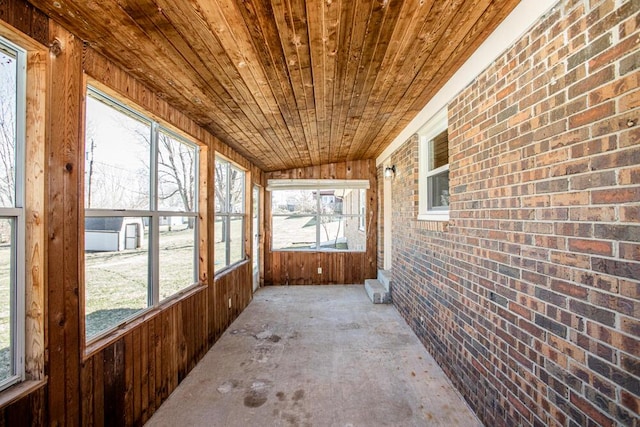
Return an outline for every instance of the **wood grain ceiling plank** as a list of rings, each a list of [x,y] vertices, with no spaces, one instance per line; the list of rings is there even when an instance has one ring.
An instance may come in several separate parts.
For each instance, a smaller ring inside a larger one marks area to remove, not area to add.
[[[409,47],[415,39],[415,35],[425,20],[429,16],[432,2],[425,3],[418,0],[408,0],[400,5],[401,9],[399,19],[395,21],[386,51],[376,75],[370,92],[363,95],[364,99],[358,101],[361,107],[361,114],[356,115],[360,120],[351,124],[354,129],[344,136],[357,141],[366,141],[367,145],[373,141],[365,139],[366,134],[365,130],[369,128],[369,120],[377,120],[376,116],[387,93],[395,86],[404,84],[403,80],[407,78],[403,73],[404,60],[411,53]],[[350,151],[358,150],[358,144],[354,145],[341,153],[344,158],[348,158]]]
[[[402,102],[400,95],[405,92],[420,70],[414,65],[414,58],[418,57],[426,59],[429,55],[422,52],[432,51],[439,37],[451,22],[462,0],[453,0],[449,1],[435,1],[429,4],[425,4],[420,2],[412,4],[416,11],[411,15],[413,19],[407,25],[397,29],[396,36],[400,38],[394,43],[398,47],[391,50],[391,56],[387,56],[363,114],[363,119],[359,124],[355,134],[356,139],[374,141],[377,133],[370,130],[377,129],[390,119],[390,113],[385,110],[387,104]],[[356,150],[352,150],[346,158],[353,158],[358,155]],[[410,13],[402,11],[403,17],[407,17]]]
[[[339,83],[334,78],[336,73],[337,65],[337,57],[339,37],[341,12],[343,0],[327,0],[324,4],[324,53],[324,77],[325,81],[324,104],[326,119],[325,125],[326,127],[325,134],[326,140],[324,140],[321,149],[321,163],[331,163],[331,154],[330,149],[332,141],[332,134],[333,102],[335,91]],[[344,0],[349,3],[352,0]]]
[[[324,30],[324,18],[323,1],[310,1],[305,3],[305,14],[307,17],[307,27],[311,72],[314,105],[316,124],[316,133],[313,140],[314,154],[316,155],[317,165],[323,163],[323,158],[328,158],[328,152],[326,144],[328,135],[326,127],[327,115],[324,96],[327,88],[327,83],[325,79]]]
[[[154,43],[164,48],[168,57],[183,58],[184,62],[182,70],[192,76],[210,95],[204,102],[226,109],[231,118],[230,122],[238,126],[240,130],[233,141],[226,141],[233,146],[241,146],[243,150],[250,152],[256,158],[265,160],[274,158],[278,159],[281,153],[275,152],[258,143],[263,140],[265,132],[261,132],[261,128],[240,125],[244,123],[263,123],[261,116],[250,116],[255,110],[248,111],[242,108],[246,103],[244,99],[238,100],[234,93],[250,98],[249,91],[240,86],[233,86],[231,81],[222,82],[210,71],[212,63],[206,62],[208,57],[227,58],[218,52],[209,51],[215,44],[206,42],[212,39],[208,29],[192,8],[180,9],[172,6],[185,5],[181,3],[146,0],[119,0],[122,7],[134,20]],[[189,34],[189,44],[185,38],[185,33]],[[229,74],[219,73],[218,76],[225,76]],[[244,117],[246,120],[237,120]]]
[[[256,133],[247,133],[247,129],[241,129],[233,119],[238,112],[233,109],[238,107],[232,104],[232,99],[225,90],[217,81],[201,76],[200,71],[208,68],[193,51],[192,46],[186,42],[180,33],[165,15],[162,5],[150,0],[118,0],[118,4],[129,16],[146,36],[160,49],[164,52],[166,57],[173,58],[177,64],[175,70],[179,69],[196,79],[199,86],[207,96],[201,99],[197,98],[191,100],[196,104],[204,104],[208,107],[212,105],[211,111],[215,113],[219,109],[217,117],[231,129],[236,128],[236,137],[242,137],[252,139],[256,137]],[[221,99],[221,102],[215,102],[216,98],[214,94]],[[225,106],[232,105],[225,110]]]
[[[314,140],[317,136],[315,129],[315,119],[310,112],[313,108],[313,98],[307,99],[306,83],[311,83],[311,76],[308,67],[308,52],[298,51],[298,47],[302,42],[302,38],[298,36],[290,8],[288,0],[272,0],[271,5],[274,20],[280,36],[281,47],[286,66],[290,86],[294,94],[302,125],[305,140],[297,142],[308,150],[313,165],[319,161],[317,146],[314,151]],[[300,54],[307,55],[307,69],[300,63],[305,61],[300,58]],[[306,38],[306,25],[303,31]],[[312,104],[310,109],[308,103]]]
[[[310,17],[307,15],[306,0],[287,0],[289,9],[290,25],[294,32],[293,44],[295,47],[299,64],[298,69],[302,77],[305,105],[309,119],[309,129],[308,134],[311,138],[307,142],[307,146],[314,164],[320,164],[320,143],[314,91],[315,87],[312,71],[311,56],[311,48],[309,36],[309,21]]]
[[[470,0],[458,13],[453,20],[454,24],[442,36],[435,47],[427,63],[421,66],[423,72],[417,75],[412,84],[401,96],[402,102],[398,104],[391,114],[393,118],[381,126],[377,132],[379,136],[375,140],[368,151],[372,153],[379,152],[388,139],[409,122],[408,117],[414,117],[445,82],[448,78],[452,76],[483,40],[479,35],[491,33],[518,2],[514,1],[509,3],[492,1]]]
[[[34,4],[125,70],[264,170],[288,169],[376,156],[415,115],[518,2],[514,0],[194,0],[185,1],[155,0],[31,0]]]
[[[246,27],[251,37],[258,58],[275,98],[280,112],[291,136],[291,143],[295,145],[292,150],[305,165],[311,165],[310,155],[304,146],[302,150],[296,141],[305,141],[304,131],[302,127],[302,123],[289,77],[280,38],[271,7],[270,2],[259,1],[245,1],[238,6]]]
[[[247,116],[262,138],[252,141],[261,144],[264,155],[276,155],[283,164],[296,164],[301,160],[295,157],[296,150],[273,93],[261,66],[240,10],[227,2],[194,0],[195,11],[199,16],[206,28],[203,39],[208,40],[209,58],[206,60],[217,65],[213,70],[218,70],[231,94],[235,94],[234,99]]]
[[[347,66],[350,54],[351,45],[352,29],[355,25],[353,20],[362,19],[363,14],[356,14],[358,0],[345,0],[341,5],[340,15],[336,38],[337,42],[335,59],[336,63],[334,70],[333,81],[333,93],[331,103],[331,125],[330,138],[328,144],[329,159],[338,159],[335,153],[339,148],[342,135],[341,125],[342,111],[342,101],[345,97],[344,93],[345,87],[344,83],[347,72]]]
[[[354,95],[353,91],[358,74],[362,55],[362,47],[366,39],[374,36],[367,33],[368,24],[377,0],[359,0],[353,2],[352,20],[341,22],[341,26],[350,24],[350,27],[341,28],[341,32],[348,33],[349,37],[341,40],[339,60],[337,82],[340,87],[334,97],[334,110],[339,112],[332,117],[332,145],[331,162],[337,162],[344,157],[344,148],[358,142],[350,135],[345,133],[349,103]]]
[[[64,3],[44,0],[31,1],[35,6],[52,16],[56,17],[68,28],[78,36],[90,42],[91,46],[110,58],[174,105],[181,106],[195,120],[205,127],[213,121],[225,127],[230,135],[237,137],[234,121],[221,114],[215,114],[220,112],[216,105],[209,105],[204,109],[194,105],[194,98],[207,99],[208,95],[190,80],[186,73],[175,73],[175,66],[158,46],[149,42],[148,38],[131,18],[119,5],[113,2],[91,2],[88,6],[80,2],[68,1]],[[251,158],[250,152],[242,147],[238,147],[239,151]]]
[[[451,56],[453,61],[450,65],[441,67],[433,77],[433,81],[438,82],[437,86],[441,87],[467,60],[499,25],[514,9],[519,4],[520,0],[493,0],[491,4],[467,34]],[[431,85],[423,88],[423,92],[416,99],[410,110],[423,109],[422,100],[431,98],[435,93]]]
[[[391,0],[388,4],[375,5],[368,23],[367,33],[373,35],[366,38],[362,50],[359,68],[360,73],[356,80],[352,96],[349,102],[344,133],[348,135],[354,135],[361,119],[382,64],[385,57],[405,0]],[[345,153],[369,146],[370,141],[362,140],[355,140],[349,145],[343,146],[340,152]]]

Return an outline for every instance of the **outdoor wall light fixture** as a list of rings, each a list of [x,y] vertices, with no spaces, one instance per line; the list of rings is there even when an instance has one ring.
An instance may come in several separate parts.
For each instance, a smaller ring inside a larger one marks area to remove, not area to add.
[[[396,173],[396,169],[395,165],[391,165],[393,166],[386,167],[384,173],[384,177],[388,179],[390,179],[394,177]]]

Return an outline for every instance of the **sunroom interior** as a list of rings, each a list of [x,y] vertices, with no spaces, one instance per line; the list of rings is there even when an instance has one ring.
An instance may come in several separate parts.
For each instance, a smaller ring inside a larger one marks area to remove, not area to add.
[[[640,426],[640,6],[637,0],[143,0],[0,0],[0,425],[141,425],[147,422],[259,294],[267,288],[352,285],[399,314],[482,425]]]

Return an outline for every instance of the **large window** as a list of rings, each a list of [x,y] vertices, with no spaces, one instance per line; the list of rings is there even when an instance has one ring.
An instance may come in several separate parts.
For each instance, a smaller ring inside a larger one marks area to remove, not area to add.
[[[214,232],[215,242],[215,263],[214,272],[220,271],[245,259],[244,237],[245,223],[245,172],[224,159],[216,156],[215,167],[215,228]]]
[[[24,273],[25,256],[24,251],[25,240],[24,233],[24,156],[26,92],[25,84],[26,62],[26,52],[0,37],[0,391],[23,379],[24,373]]]
[[[86,336],[89,340],[117,326],[126,320],[197,282],[197,220],[198,150],[196,145],[175,134],[158,123],[108,97],[95,89],[89,87],[86,106],[85,165],[85,314]]]
[[[366,246],[365,222],[366,210],[361,200],[361,191],[368,187],[368,181],[355,181],[319,180],[315,181],[297,180],[288,181],[270,180],[268,188],[271,192],[272,250],[284,250],[343,251],[364,251]]]
[[[419,131],[419,151],[420,161],[419,170],[420,174],[419,195],[419,219],[448,220],[449,216],[449,165],[447,120],[445,108],[434,117],[424,128]]]

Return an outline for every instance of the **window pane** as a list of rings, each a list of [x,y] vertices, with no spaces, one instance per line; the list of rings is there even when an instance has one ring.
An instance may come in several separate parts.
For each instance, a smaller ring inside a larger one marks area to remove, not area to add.
[[[311,190],[276,190],[272,192],[272,214],[308,214],[317,212],[317,191]]]
[[[445,165],[448,164],[448,131],[444,130],[443,132],[437,135],[434,139],[429,142],[429,170],[433,170]]]
[[[0,49],[0,207],[13,207],[15,203],[15,156],[17,101],[17,62],[14,55]]]
[[[150,144],[151,130],[150,123],[127,114],[89,95],[86,107],[85,164],[85,208],[120,209],[135,209],[146,210],[150,208],[149,194],[150,182]]]
[[[223,212],[227,212],[227,185],[228,163],[216,160],[215,165],[215,213]]]
[[[196,151],[195,147],[186,144],[176,139],[161,130],[158,135],[158,206],[160,210],[173,211],[194,212],[195,190],[195,155]]]
[[[12,348],[13,347],[12,332],[12,321],[13,299],[11,290],[13,279],[13,250],[12,246],[13,240],[13,220],[4,218],[0,219],[0,383],[14,375]]]
[[[214,235],[215,240],[214,255],[214,272],[219,270],[227,266],[227,241],[228,239],[227,216],[215,216]]]
[[[195,250],[196,238],[194,217],[172,216],[168,217],[160,217],[159,244],[159,269],[160,301],[195,283]]]
[[[141,217],[86,217],[85,222],[85,296],[86,338],[90,339],[100,333],[116,326],[148,306],[149,257],[147,225],[150,219]]]
[[[360,214],[359,223],[359,229],[363,231],[365,231],[366,219],[366,190],[359,190],[359,216]]]
[[[312,249],[316,248],[316,230],[317,216],[272,216],[272,247],[275,250],[288,249]]]
[[[230,259],[230,266],[241,261],[245,258],[244,249],[244,217],[240,216],[230,216],[230,239],[229,243]]]
[[[244,172],[237,169],[233,167],[230,167],[230,192],[229,196],[230,204],[230,213],[244,213],[245,209],[244,204]]]
[[[344,199],[347,194],[351,193],[351,190],[339,189],[341,190],[321,190],[319,191],[321,203],[321,214],[343,214],[343,203]]]
[[[327,250],[349,250],[345,236],[345,221],[344,217],[333,215],[326,216],[321,214],[320,219],[320,249]]]
[[[449,171],[445,171],[436,175],[428,177],[428,183],[430,198],[430,208],[437,209],[439,208],[444,209],[448,208],[449,204]]]

